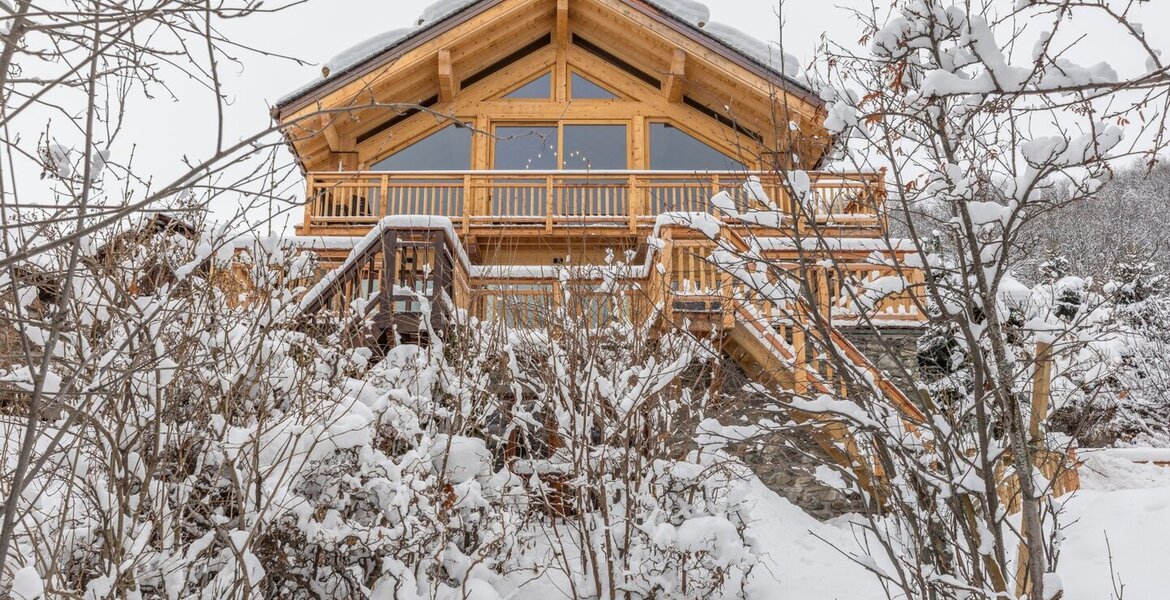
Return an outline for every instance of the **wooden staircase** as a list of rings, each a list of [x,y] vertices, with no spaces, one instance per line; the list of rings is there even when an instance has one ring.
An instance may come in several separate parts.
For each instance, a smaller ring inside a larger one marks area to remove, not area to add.
[[[674,265],[671,232],[665,231],[663,248],[649,250],[644,273],[630,282],[641,290],[639,305],[630,307],[630,318],[646,324],[648,318],[656,329],[686,327],[696,334],[712,335],[721,342],[723,351],[737,361],[756,382],[772,387],[794,404],[793,418],[812,424],[821,447],[842,464],[850,466],[867,490],[879,497],[885,473],[839,414],[800,410],[800,402],[855,396],[867,402],[884,402],[910,431],[927,418],[911,400],[806,300],[794,299],[786,311],[798,318],[782,323],[771,317],[766,302],[755,299],[723,274],[707,274],[703,277],[722,280],[716,291],[702,289],[704,285],[678,284],[678,275],[689,276],[715,265]],[[473,272],[451,227],[399,228],[379,226],[358,244],[348,258],[307,293],[301,304],[304,329],[322,323],[343,324],[342,344],[371,348],[377,357],[398,343],[428,344],[442,338],[458,309],[473,313],[484,306]],[[747,243],[725,226],[717,243],[736,251],[748,253]],[[696,247],[714,248],[709,238]],[[508,325],[525,327],[521,319]]]
[[[309,330],[324,323],[342,324],[342,343],[348,347],[367,347],[379,354],[400,343],[426,344],[443,335],[451,323],[455,307],[466,294],[466,268],[461,262],[457,239],[444,227],[414,227],[409,229],[377,228],[358,244],[343,264],[329,272],[301,301],[301,328]]]

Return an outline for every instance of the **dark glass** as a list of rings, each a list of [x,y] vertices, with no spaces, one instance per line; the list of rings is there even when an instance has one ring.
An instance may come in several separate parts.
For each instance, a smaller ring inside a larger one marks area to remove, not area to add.
[[[373,171],[412,171],[471,170],[471,148],[472,130],[463,127],[449,126],[376,163],[372,168]]]
[[[676,127],[665,123],[652,123],[650,127],[650,168],[654,170],[697,171],[737,171],[745,169],[744,165]]]
[[[552,91],[552,72],[545,74],[514,91],[504,96],[505,99],[534,99],[547,100],[551,99]]]
[[[571,93],[573,99],[582,100],[592,99],[599,100],[609,100],[618,99],[620,98],[616,95],[577,73],[573,73],[571,77]]]
[[[564,155],[563,168],[567,170],[622,170],[628,168],[627,126],[623,125],[584,125],[564,125]]]
[[[558,146],[558,130],[556,126],[504,126],[496,128],[495,170],[558,170],[557,150]]]
[[[581,124],[564,126],[563,149],[564,153],[563,168],[568,171],[583,170],[623,170],[628,168],[628,152],[627,129],[626,125]],[[613,180],[593,179],[577,181],[568,180],[569,186],[560,191],[557,201],[561,214],[585,217],[592,219],[622,219],[626,214],[626,190],[624,178],[618,178]]]
[[[505,126],[496,128],[495,170],[520,170],[541,171],[556,170],[558,166],[558,130],[555,125],[543,126]],[[504,179],[497,179],[491,193],[491,215],[501,217],[537,217],[546,215],[548,197],[545,187],[529,181],[511,181]]]

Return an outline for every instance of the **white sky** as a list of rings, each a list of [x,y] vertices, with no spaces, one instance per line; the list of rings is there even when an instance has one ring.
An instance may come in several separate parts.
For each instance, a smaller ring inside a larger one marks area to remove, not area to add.
[[[277,55],[294,56],[315,64],[308,67],[284,60],[240,52],[243,65],[228,65],[225,86],[232,100],[225,114],[228,142],[270,125],[269,109],[271,102],[321,74],[319,65],[346,48],[384,31],[411,25],[431,0],[312,0],[275,15],[259,15],[229,26],[225,33],[237,44],[260,48]],[[173,84],[175,98],[158,98],[149,102],[139,100],[140,116],[128,123],[124,141],[111,149],[117,162],[133,152],[139,175],[152,175],[158,183],[179,172],[181,156],[200,157],[212,153],[214,142],[214,115],[211,92],[194,80]],[[869,7],[869,0],[785,0],[785,50],[807,63],[822,34],[843,44],[857,44],[860,29],[844,7]],[[708,0],[713,20],[725,22],[763,40],[778,40],[781,28],[776,15],[778,0]],[[1122,73],[1133,73],[1143,66],[1134,48],[1118,43],[1106,43],[1079,51],[1073,58],[1086,63],[1108,60]],[[1155,0],[1140,8],[1138,18],[1152,34],[1159,28],[1167,28],[1167,35],[1151,36],[1165,41],[1170,50],[1170,0]],[[1016,0],[1001,0],[1007,8]],[[880,5],[888,5],[889,0],[878,0]]]

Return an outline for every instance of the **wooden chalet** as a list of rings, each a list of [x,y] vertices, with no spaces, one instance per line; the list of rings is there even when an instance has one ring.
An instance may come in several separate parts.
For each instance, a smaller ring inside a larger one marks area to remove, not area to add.
[[[824,103],[800,82],[777,50],[727,27],[677,12],[664,0],[471,0],[436,4],[410,29],[394,31],[352,48],[323,67],[322,77],[279,100],[273,111],[307,178],[307,203],[297,238],[316,248],[328,273],[301,303],[305,313],[361,317],[353,342],[378,347],[444,330],[454,309],[516,328],[542,325],[572,287],[577,300],[614,256],[627,263],[620,274],[630,298],[618,309],[603,301],[577,308],[599,323],[621,309],[635,323],[689,328],[721,340],[725,354],[759,382],[814,396],[847,385],[824,358],[830,345],[911,419],[922,419],[920,411],[839,328],[865,320],[910,330],[925,321],[916,288],[883,297],[861,309],[856,297],[884,278],[921,275],[901,266],[909,249],[887,243],[883,174],[819,172],[834,142],[823,127]],[[765,302],[709,257],[716,245],[758,254],[803,290],[789,301]],[[797,194],[786,173],[808,171],[808,192]],[[430,327],[423,327],[419,295],[431,300]],[[852,445],[839,435],[832,452]],[[722,194],[724,209],[717,209],[711,199]]]
[[[824,358],[830,345],[908,417],[922,419],[920,411],[839,328],[865,320],[910,330],[925,321],[916,288],[882,297],[863,309],[857,299],[870,284],[898,274],[914,280],[921,274],[901,266],[909,249],[888,244],[883,174],[819,172],[834,142],[823,127],[824,103],[800,82],[777,50],[723,25],[676,12],[665,0],[471,0],[436,4],[410,29],[390,32],[345,52],[322,68],[322,77],[279,100],[273,111],[308,180],[305,214],[296,234],[320,253],[327,275],[301,303],[305,313],[363,317],[353,342],[383,348],[405,337],[417,339],[446,328],[453,309],[518,328],[542,325],[572,287],[577,300],[614,256],[626,263],[621,278],[630,296],[618,310],[604,301],[575,308],[600,323],[622,309],[634,323],[690,328],[721,340],[725,354],[759,382],[814,396],[847,385]],[[786,301],[765,302],[708,257],[717,245],[763,256],[779,276],[798,281],[803,292]],[[797,194],[786,173],[808,171],[808,191]],[[431,327],[421,327],[420,294],[431,300]],[[853,444],[837,435],[834,452]],[[722,194],[724,209],[717,209],[711,198]]]
[[[883,179],[879,173],[816,173],[833,142],[822,126],[824,108],[820,99],[783,70],[779,52],[717,23],[702,23],[645,0],[471,0],[441,3],[428,10],[418,27],[387,34],[350,50],[324,67],[322,78],[281,99],[273,110],[308,179],[306,210],[298,236],[328,240],[322,255],[327,263],[340,264],[348,254],[343,240],[360,238],[389,216],[416,232],[427,216],[437,232],[449,221],[454,239],[447,240],[460,283],[459,306],[482,312],[494,295],[557,296],[556,266],[604,265],[607,255],[632,253],[635,264],[670,264],[664,290],[721,294],[732,282],[704,259],[713,242],[676,219],[663,224],[664,213],[714,214],[746,244],[768,237],[768,257],[778,263],[810,263],[831,254],[841,267],[821,270],[809,283],[838,320],[858,319],[847,293],[890,274],[893,267],[873,261],[875,250],[897,261],[906,252],[884,243]],[[783,216],[765,228],[725,218],[710,201],[725,191],[742,210],[765,209]],[[885,299],[869,317],[910,326],[922,321],[918,306],[908,294]],[[811,171],[811,199],[796,202],[782,173],[794,167]],[[647,245],[657,228],[665,247]]]

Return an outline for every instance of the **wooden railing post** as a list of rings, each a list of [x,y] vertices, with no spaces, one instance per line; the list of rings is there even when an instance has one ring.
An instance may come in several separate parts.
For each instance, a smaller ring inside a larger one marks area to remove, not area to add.
[[[393,323],[394,301],[397,274],[398,242],[397,232],[387,231],[382,236],[382,270],[380,286],[380,298],[382,306],[378,316],[379,331],[389,331]]]
[[[551,233],[553,230],[554,218],[554,177],[550,175],[546,177],[546,232]]]
[[[454,304],[454,296],[451,259],[447,252],[447,234],[445,230],[433,230],[432,234],[432,250],[434,257],[434,263],[432,277],[434,281],[432,291],[430,295],[431,309],[431,322],[433,331],[437,332],[449,322],[447,318],[447,306],[444,300],[444,295],[448,296]]]
[[[304,216],[303,227],[307,230],[311,230],[313,218],[320,212],[321,199],[318,196],[318,190],[317,179],[315,175],[309,174],[306,178],[306,203]]]
[[[390,180],[389,174],[384,173],[381,175],[380,188],[380,198],[381,210],[376,212],[375,215],[379,217],[384,217],[393,214],[397,214],[397,210],[393,213],[389,196]]]
[[[806,369],[807,355],[806,335],[804,327],[805,323],[804,320],[798,317],[795,321],[792,328],[792,344],[795,361],[794,368],[794,387],[796,393],[803,396],[808,394],[809,386],[809,377]]]
[[[721,192],[720,176],[717,174],[712,175],[711,184],[711,196],[713,197]],[[713,205],[711,205],[708,198],[708,201],[704,207],[704,212],[710,210],[712,214],[718,218],[719,217],[718,213],[714,209]]]
[[[639,186],[639,178],[635,175],[630,175],[628,182],[628,189],[626,194],[627,202],[627,209],[629,221],[629,229],[631,233],[636,233],[639,218],[645,210],[644,203],[643,191]]]
[[[1031,416],[1029,430],[1030,443],[1036,443],[1041,438],[1041,423],[1047,416],[1050,405],[1050,393],[1053,367],[1051,353],[1052,347],[1050,343],[1041,342],[1036,345],[1035,368],[1032,390]]]
[[[662,267],[660,271],[662,284],[659,297],[652,300],[662,306],[663,316],[666,322],[673,322],[673,292],[672,283],[674,274],[673,265],[673,256],[674,252],[673,233],[671,229],[667,228],[661,232],[661,244],[659,265]]]
[[[463,218],[462,231],[465,236],[469,233],[472,213],[472,206],[475,201],[472,190],[471,175],[466,172],[463,177]]]

